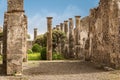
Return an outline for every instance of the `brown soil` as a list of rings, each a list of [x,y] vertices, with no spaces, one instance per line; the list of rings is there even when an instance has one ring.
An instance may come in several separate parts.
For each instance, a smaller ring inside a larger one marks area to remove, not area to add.
[[[24,63],[23,68],[23,76],[21,77],[10,76],[6,76],[2,75],[2,70],[0,66],[0,80],[120,80],[120,70],[110,71],[107,72],[96,68],[92,63],[86,62],[75,60],[76,61],[67,60],[65,61],[33,61],[26,63]]]

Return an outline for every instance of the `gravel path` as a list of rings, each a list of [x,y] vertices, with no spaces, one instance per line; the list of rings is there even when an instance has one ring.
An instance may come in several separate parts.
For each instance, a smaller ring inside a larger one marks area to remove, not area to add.
[[[107,72],[102,70],[97,69],[92,63],[85,62],[74,60],[76,61],[72,61],[69,60],[65,61],[37,61],[25,63],[24,64],[23,66],[24,70],[23,74],[25,74],[21,77],[14,77],[6,76],[8,77],[2,76],[0,76],[0,80],[120,80],[120,70],[112,71]]]

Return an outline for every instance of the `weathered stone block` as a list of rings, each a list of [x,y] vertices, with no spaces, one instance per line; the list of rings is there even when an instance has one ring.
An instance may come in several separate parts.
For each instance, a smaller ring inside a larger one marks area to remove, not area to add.
[[[19,11],[17,12],[22,11],[23,11],[23,1],[25,0],[8,0],[8,10],[6,11],[10,12]]]

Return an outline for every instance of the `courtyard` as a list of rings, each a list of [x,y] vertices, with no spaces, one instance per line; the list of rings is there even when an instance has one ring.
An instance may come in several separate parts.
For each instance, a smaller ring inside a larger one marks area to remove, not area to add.
[[[0,80],[120,80],[120,70],[108,71],[103,70],[95,66],[94,65],[93,63],[77,60],[58,60],[54,61],[29,61],[28,63],[24,63],[23,68],[23,74],[25,74],[21,77],[17,76],[6,76],[2,75],[2,72],[0,72]],[[1,65],[0,67],[0,71],[2,71],[1,69]]]

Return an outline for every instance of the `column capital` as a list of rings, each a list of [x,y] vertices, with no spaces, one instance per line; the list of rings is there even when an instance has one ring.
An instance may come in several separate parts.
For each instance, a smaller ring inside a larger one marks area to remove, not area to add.
[[[68,20],[63,21],[66,22],[68,22]]]
[[[81,18],[81,16],[75,16],[75,18]]]
[[[69,20],[72,20],[72,18],[69,18]]]
[[[39,28],[34,28],[34,30],[37,30]]]
[[[53,17],[47,17],[47,19],[53,19]]]

